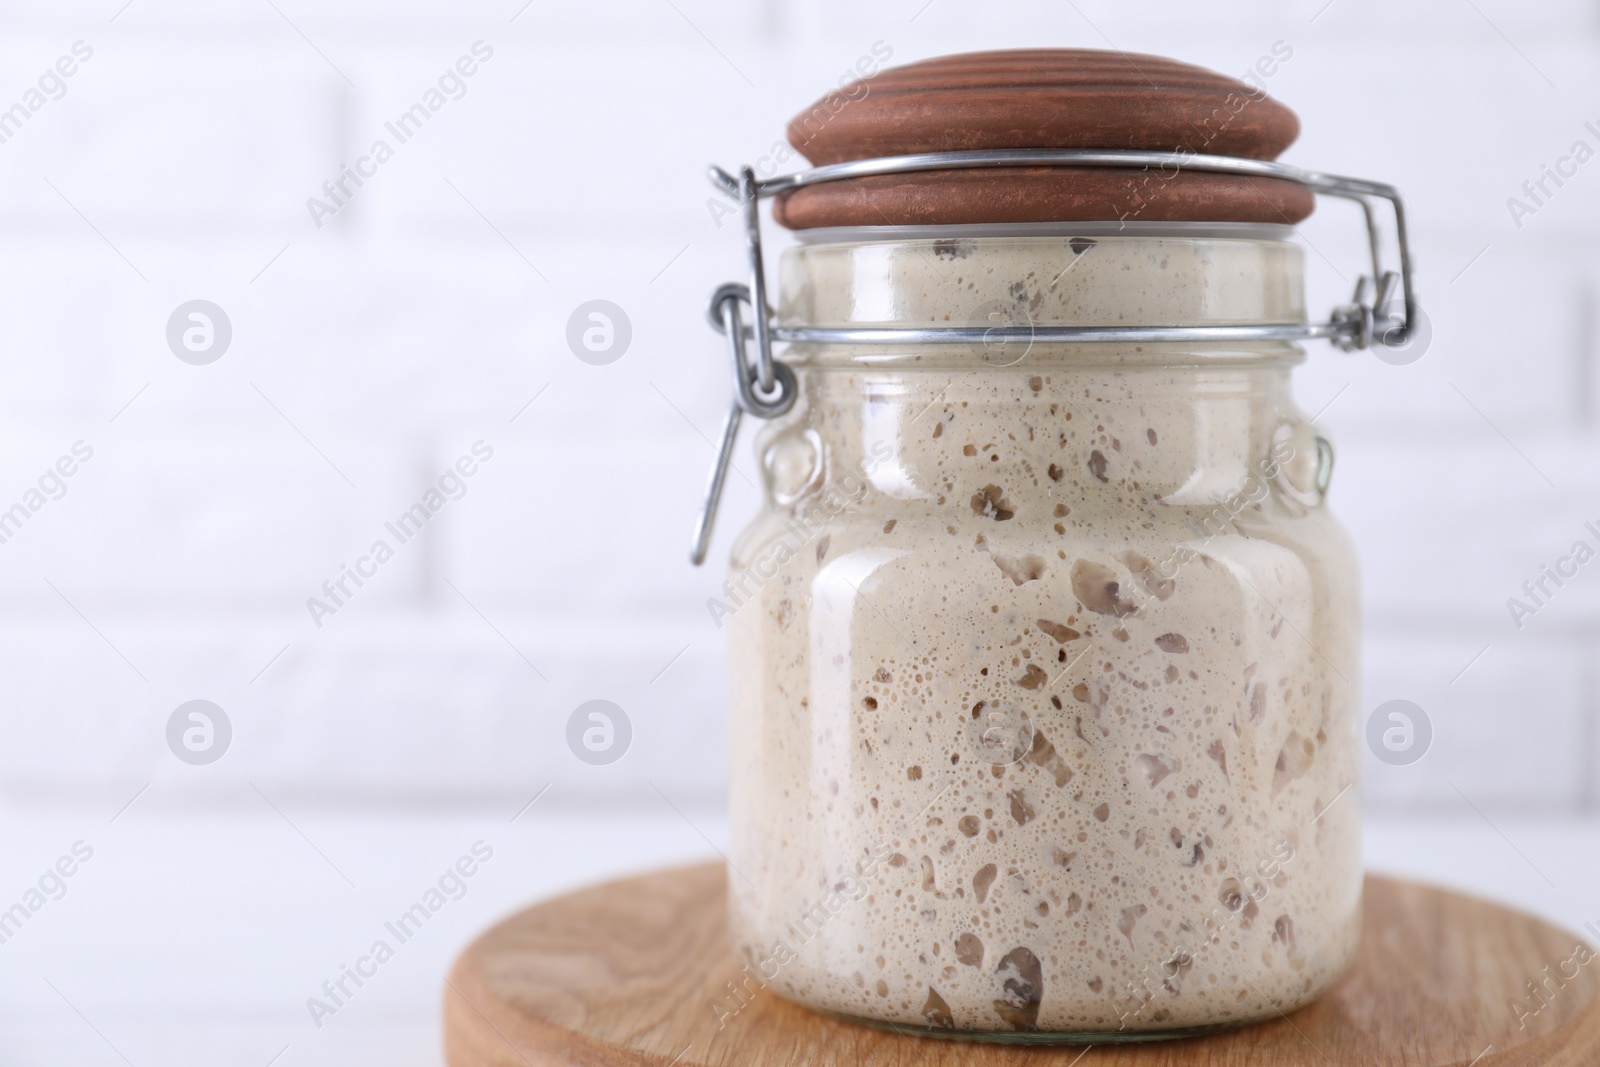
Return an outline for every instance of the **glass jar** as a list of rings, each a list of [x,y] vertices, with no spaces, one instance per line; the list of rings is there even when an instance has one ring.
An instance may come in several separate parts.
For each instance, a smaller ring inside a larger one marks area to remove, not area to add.
[[[757,443],[766,504],[736,542],[726,595],[731,667],[730,925],[733,945],[759,980],[792,1000],[838,1015],[938,1034],[1017,1041],[1143,1039],[1274,1017],[1316,998],[1338,975],[1356,948],[1362,880],[1357,781],[1357,565],[1347,536],[1324,505],[1332,452],[1293,403],[1289,377],[1303,350],[1289,341],[991,345],[791,345],[785,358],[801,383],[793,410],[765,425]],[[782,258],[778,326],[1177,325],[1304,323],[1302,258],[1286,227],[1243,224],[1067,224],[811,231]]]

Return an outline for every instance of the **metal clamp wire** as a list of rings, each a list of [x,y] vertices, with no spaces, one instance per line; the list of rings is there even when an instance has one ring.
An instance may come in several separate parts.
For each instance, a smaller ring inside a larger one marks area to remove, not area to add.
[[[772,355],[772,343],[892,345],[905,344],[1242,342],[1326,339],[1347,352],[1377,344],[1399,348],[1407,343],[1419,313],[1413,292],[1413,269],[1403,200],[1397,188],[1384,183],[1305,170],[1277,162],[1190,153],[1093,149],[1059,150],[1012,149],[929,153],[844,162],[759,181],[748,164],[735,177],[718,167],[709,169],[713,183],[742,204],[751,285],[728,283],[714,292],[707,314],[714,328],[727,335],[736,391],[729,408],[690,555],[696,565],[705,559],[742,414],[770,420],[791,410],[799,391],[794,371]],[[1166,326],[853,327],[777,327],[766,296],[759,200],[820,183],[891,174],[956,169],[1039,166],[1136,167],[1223,173],[1293,181],[1322,194],[1355,201],[1361,206],[1371,254],[1372,276],[1359,279],[1351,303],[1335,308],[1325,323],[1249,324],[1182,327]],[[1375,199],[1387,200],[1393,212],[1400,263],[1399,273],[1383,271],[1378,225],[1372,204]],[[1392,314],[1396,289],[1402,293],[1403,313]],[[745,325],[739,305],[750,305],[751,325]],[[753,364],[746,345],[753,340],[756,350]]]
[[[764,388],[761,381],[763,369],[749,363],[746,345],[751,336],[760,337],[759,327],[753,331],[743,323],[739,305],[752,303],[751,289],[738,283],[728,283],[716,289],[708,309],[708,318],[715,329],[727,336],[736,390],[725,417],[716,459],[707,484],[705,500],[697,520],[690,552],[691,563],[698,566],[704,561],[710,545],[716,514],[725,485],[742,417],[746,413],[762,419],[777,418],[791,409],[798,395],[798,381],[792,369],[781,361],[769,357],[766,369],[772,383]]]
[[[738,195],[743,205],[751,281],[751,288],[744,298],[753,307],[757,356],[757,380],[762,393],[771,393],[775,378],[774,362],[771,349],[770,314],[766,297],[764,266],[760,230],[759,201],[762,195],[752,168],[747,165],[741,168],[738,184]]]
[[[712,182],[743,205],[756,301],[756,341],[763,360],[770,359],[770,341],[779,338],[766,320],[765,289],[761,266],[758,200],[816,184],[881,175],[939,170],[1050,165],[1092,167],[1137,167],[1208,172],[1291,180],[1322,194],[1355,201],[1361,206],[1368,237],[1374,280],[1391,301],[1397,286],[1403,295],[1403,315],[1392,315],[1381,298],[1370,305],[1361,300],[1336,309],[1326,324],[1312,327],[1290,339],[1326,337],[1345,350],[1367,347],[1374,340],[1391,347],[1404,346],[1416,317],[1412,259],[1403,198],[1394,185],[1307,170],[1278,162],[1183,152],[1083,149],[1010,149],[926,153],[837,163],[759,181],[747,165],[736,179],[718,166],[709,169]],[[1394,215],[1400,263],[1397,285],[1382,268],[1381,245],[1372,199],[1387,200]],[[1058,327],[1053,337],[1063,342],[1128,342],[1140,339],[1120,331],[1145,328],[1088,328]],[[813,343],[857,343],[839,333],[812,327],[808,338]],[[879,334],[879,343],[942,343],[923,336],[895,339]],[[1193,331],[1171,336],[1173,340],[1213,340]],[[1363,326],[1368,314],[1378,319],[1379,330]],[[948,343],[963,343],[964,338],[949,338]],[[1225,339],[1247,339],[1237,335]]]

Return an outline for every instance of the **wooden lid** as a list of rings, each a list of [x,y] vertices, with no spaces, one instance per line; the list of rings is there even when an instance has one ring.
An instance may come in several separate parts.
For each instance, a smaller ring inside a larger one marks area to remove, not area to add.
[[[888,70],[829,94],[790,121],[789,142],[814,164],[937,151],[1022,148],[1088,148],[1178,151],[1271,160],[1292,142],[1300,129],[1295,113],[1253,85],[1198,67],[1159,57],[1080,49],[1045,49],[971,53],[932,59]],[[787,227],[1108,220],[1298,222],[1312,212],[1313,194],[1291,181],[1186,171],[1043,167],[924,172],[826,183],[780,196],[773,215]]]

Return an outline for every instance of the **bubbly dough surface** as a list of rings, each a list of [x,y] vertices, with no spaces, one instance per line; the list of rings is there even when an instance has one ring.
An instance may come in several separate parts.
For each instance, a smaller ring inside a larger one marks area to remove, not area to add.
[[[804,371],[804,401],[758,445],[777,500],[739,541],[728,599],[732,671],[732,938],[755,976],[784,995],[826,1010],[913,1025],[980,1030],[1094,1031],[1167,1029],[1275,1016],[1315,997],[1338,975],[1356,945],[1360,890],[1355,573],[1348,542],[1326,509],[1283,493],[1284,479],[1304,478],[1304,437],[1281,433],[1298,419],[1287,391],[1287,361],[1266,356],[1205,368],[1138,361],[1105,367],[1039,351],[1015,367],[971,366],[966,372],[885,367],[836,350]],[[989,283],[976,297],[1038,287],[1037,248]],[[1212,285],[1215,265],[1172,262],[1163,284]]]

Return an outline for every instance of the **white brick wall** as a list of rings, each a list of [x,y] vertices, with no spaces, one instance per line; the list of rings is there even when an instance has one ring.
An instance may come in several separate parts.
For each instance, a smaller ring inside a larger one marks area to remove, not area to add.
[[[1519,231],[1504,203],[1600,116],[1600,10],[1590,3],[1389,6],[1365,0],[1238,5],[904,2],[640,0],[583,5],[310,3],[257,3],[84,2],[13,5],[0,19],[0,108],[80,38],[96,53],[0,153],[0,500],[10,503],[79,438],[96,456],[0,553],[0,793],[19,803],[88,795],[119,803],[148,781],[148,803],[255,803],[249,782],[293,803],[520,803],[549,781],[555,803],[659,804],[654,792],[715,803],[724,781],[723,643],[701,606],[719,579],[682,561],[727,387],[721,351],[702,323],[704,294],[740,269],[736,230],[711,223],[702,168],[761,155],[793,114],[879,39],[902,61],[968,48],[1061,44],[1159,52],[1239,72],[1280,38],[1295,51],[1271,84],[1306,126],[1291,162],[1396,181],[1409,194],[1433,349],[1412,367],[1315,348],[1298,381],[1303,406],[1324,416],[1340,455],[1333,502],[1361,545],[1368,624],[1366,701],[1416,699],[1434,719],[1435,747],[1420,764],[1368,769],[1372,806],[1534,811],[1581,810],[1600,802],[1594,780],[1600,568],[1585,573],[1519,631],[1503,603],[1600,515],[1600,254],[1600,162],[1592,163]],[[476,439],[497,449],[468,491],[319,631],[303,603]],[[304,204],[480,38],[496,50],[453,100],[320,230]],[[1354,214],[1335,205],[1305,224],[1313,308],[1344,300],[1362,254]],[[211,768],[181,766],[163,747],[166,715],[193,696],[216,700],[234,719],[234,749]],[[578,764],[562,740],[569,711],[594,696],[615,700],[633,717],[634,749],[611,768]],[[197,296],[217,301],[233,319],[233,348],[214,366],[187,367],[167,352],[162,331],[174,306]],[[617,301],[633,319],[633,348],[611,367],[582,365],[564,347],[566,316],[594,296]],[[752,505],[752,490],[733,478],[716,555]]]

